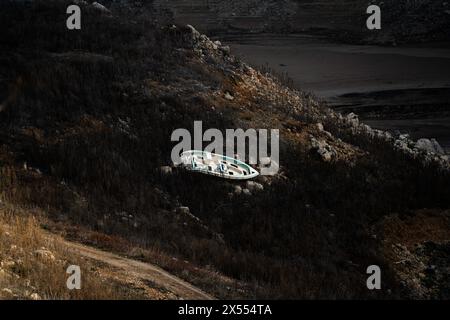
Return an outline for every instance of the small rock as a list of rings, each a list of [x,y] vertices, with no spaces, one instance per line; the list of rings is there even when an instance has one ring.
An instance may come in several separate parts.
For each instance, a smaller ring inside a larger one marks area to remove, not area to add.
[[[1,261],[0,266],[3,268],[9,268],[14,267],[16,263],[14,261],[10,260],[6,261]]]
[[[9,296],[14,296],[14,295],[11,289],[7,288],[3,288],[2,291],[2,293],[7,294]]]
[[[168,166],[161,166],[163,167],[159,167],[161,168],[159,169],[162,174],[167,175],[171,175],[172,173],[172,167]]]
[[[438,154],[443,154],[445,153],[441,146],[439,144],[435,139],[428,139],[422,138],[424,139],[419,139],[415,145],[415,148],[421,150]]]
[[[311,137],[311,145],[313,149],[317,150],[317,152],[321,157],[324,161],[329,162],[332,160],[335,155],[335,152],[333,148],[324,141],[320,141],[313,137],[312,139]]]
[[[9,275],[4,269],[0,268],[0,282],[5,278],[9,278]]]
[[[191,30],[192,40],[197,40],[199,39],[201,35],[192,25],[188,24],[186,27]]]
[[[183,207],[178,207],[176,210],[177,213],[184,214],[188,214],[189,216],[190,212],[190,208],[189,207],[181,206]]]
[[[35,293],[33,293],[30,295],[30,299],[33,300],[42,300],[42,299],[39,294]]]
[[[358,127],[359,125],[359,119],[357,115],[353,113],[351,113],[346,116],[346,118],[347,122],[351,124],[353,128],[354,127]]]
[[[266,176],[259,176],[258,179],[262,184],[270,184],[270,181],[268,177]]]
[[[399,140],[406,141],[410,139],[410,135],[408,134],[400,134],[398,138]]]
[[[39,249],[34,252],[37,257],[41,259],[46,260],[54,261],[55,259],[55,257],[52,252],[46,249]]]
[[[91,5],[93,8],[103,13],[111,14],[110,13],[112,12],[103,5],[97,2],[93,2]]]
[[[252,181],[247,181],[246,184],[247,189],[251,192],[258,191],[262,191],[264,190],[264,186],[262,184]]]
[[[231,52],[231,50],[229,46],[224,46],[220,47],[221,51],[225,54],[230,54]]]
[[[234,100],[234,97],[228,92],[226,92],[224,96],[225,99],[230,101]]]

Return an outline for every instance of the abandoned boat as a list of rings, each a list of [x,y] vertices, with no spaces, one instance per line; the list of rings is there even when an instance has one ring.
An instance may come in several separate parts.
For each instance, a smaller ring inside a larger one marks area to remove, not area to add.
[[[183,167],[189,170],[233,180],[248,180],[256,177],[260,174],[256,170],[249,165],[237,159],[204,151],[191,150],[181,153],[181,160]]]

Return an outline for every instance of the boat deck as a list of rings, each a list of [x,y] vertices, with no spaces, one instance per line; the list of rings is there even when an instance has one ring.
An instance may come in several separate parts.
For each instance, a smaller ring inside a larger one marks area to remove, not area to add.
[[[239,160],[229,157],[212,153],[200,151],[189,151],[183,153],[181,157],[183,165],[189,170],[202,172],[203,173],[230,179],[241,179],[241,180],[254,178],[259,175],[257,171],[250,166]]]

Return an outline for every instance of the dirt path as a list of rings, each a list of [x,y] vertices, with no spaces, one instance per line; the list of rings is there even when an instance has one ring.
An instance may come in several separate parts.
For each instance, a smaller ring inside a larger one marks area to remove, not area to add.
[[[98,261],[120,269],[127,273],[144,280],[149,281],[160,287],[164,288],[171,292],[181,299],[192,300],[209,300],[216,299],[190,284],[154,265],[126,258],[122,257],[118,255],[100,250],[80,244],[64,241],[64,243],[68,249],[73,251],[84,257]]]

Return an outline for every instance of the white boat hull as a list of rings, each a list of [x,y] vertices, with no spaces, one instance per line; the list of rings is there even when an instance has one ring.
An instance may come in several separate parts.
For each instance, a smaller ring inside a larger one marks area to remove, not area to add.
[[[223,178],[235,180],[245,180],[252,179],[258,176],[259,174],[256,170],[249,165],[237,159],[208,152],[194,150],[190,150],[182,153],[181,157],[182,165],[188,170]]]

